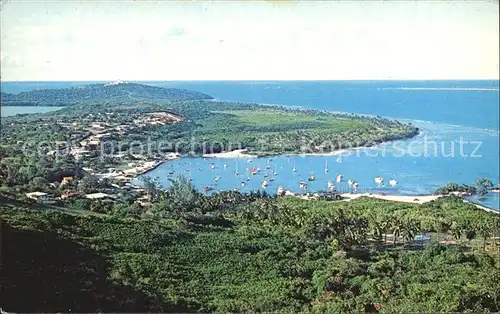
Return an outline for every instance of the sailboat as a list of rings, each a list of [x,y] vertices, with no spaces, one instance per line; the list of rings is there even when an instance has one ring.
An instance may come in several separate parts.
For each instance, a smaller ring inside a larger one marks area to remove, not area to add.
[[[273,173],[275,177],[278,173],[277,171],[275,166],[274,171],[274,173]]]
[[[394,179],[390,179],[392,180],[389,180],[389,184],[393,187],[395,187],[397,185],[398,181]]]
[[[271,161],[269,160],[268,159],[266,169],[270,169],[271,167],[269,162]]]
[[[300,188],[304,188],[303,189],[307,187],[307,183],[303,181],[301,181],[299,185],[300,185]]]
[[[262,184],[262,187],[265,188],[269,185],[268,184],[267,181],[264,180]]]
[[[382,177],[378,177],[374,178],[375,183],[380,184],[382,184],[384,180],[383,179]]]
[[[221,176],[217,175],[214,180],[214,182],[218,183],[217,182],[219,181],[220,177]]]
[[[348,180],[348,185],[351,186],[356,182],[353,180]]]
[[[335,187],[332,181],[330,179],[328,182],[328,188],[333,191],[335,188]]]
[[[297,169],[296,168],[295,161],[294,164],[292,171],[295,172],[296,172]]]
[[[328,173],[329,169],[328,168],[328,163],[326,159],[325,162],[325,167],[324,172],[327,173]]]
[[[224,168],[228,168],[226,167],[228,166],[226,162],[224,164]]]
[[[341,174],[340,173],[337,177],[336,181],[338,182],[336,183],[341,183],[343,179],[343,175]]]
[[[254,165],[251,170],[252,175],[256,175],[258,171],[258,170]]]
[[[235,176],[238,176],[239,175],[238,168],[238,163],[236,160],[236,165]]]

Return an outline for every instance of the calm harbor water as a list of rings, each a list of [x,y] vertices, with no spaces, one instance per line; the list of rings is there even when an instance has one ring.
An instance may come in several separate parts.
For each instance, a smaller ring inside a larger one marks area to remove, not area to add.
[[[346,182],[350,179],[358,181],[360,191],[384,192],[391,194],[415,195],[432,193],[437,187],[449,182],[472,184],[477,178],[487,177],[497,184],[499,180],[499,81],[392,81],[246,82],[199,82],[140,82],[153,85],[189,89],[209,94],[218,99],[235,101],[282,105],[287,106],[392,117],[417,125],[423,132],[415,139],[385,144],[381,147],[360,150],[345,156],[281,156],[269,161],[270,169],[266,170],[268,158],[255,159],[249,164],[246,159],[220,159],[184,158],[166,163],[146,175],[158,178],[166,187],[169,183],[168,179],[182,173],[192,179],[198,189],[209,184],[216,190],[238,189],[245,191],[261,188],[262,182],[274,177],[274,169],[278,173],[266,189],[274,193],[279,185],[299,192],[299,182],[308,178],[313,172],[316,179],[308,184],[308,191],[327,189],[327,180],[335,180],[336,174],[343,174]],[[75,82],[38,82],[8,83],[2,82],[2,92],[17,92],[40,88],[57,88],[87,84]],[[495,208],[500,208],[499,194],[489,194],[482,204]],[[377,185],[373,179],[382,175],[386,184],[393,178],[399,181],[395,187]],[[262,171],[246,182],[245,168],[259,167]],[[328,163],[329,173],[324,172],[325,162]],[[462,144],[462,154],[460,150],[460,139],[468,144]],[[341,189],[348,189],[347,183],[343,183]],[[298,172],[291,172],[295,163]],[[215,166],[214,170],[209,167],[212,161]],[[218,175],[220,178],[216,185],[214,181]],[[240,175],[235,177],[236,168]],[[263,178],[267,171],[269,177]],[[437,148],[431,143],[436,142]]]

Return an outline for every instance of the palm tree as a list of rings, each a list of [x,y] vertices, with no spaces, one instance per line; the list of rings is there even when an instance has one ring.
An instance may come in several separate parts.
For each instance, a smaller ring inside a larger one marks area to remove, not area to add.
[[[396,246],[396,243],[397,239],[400,235],[401,234],[402,224],[400,220],[396,218],[395,218],[391,220],[391,222],[390,229],[393,235],[393,245]]]

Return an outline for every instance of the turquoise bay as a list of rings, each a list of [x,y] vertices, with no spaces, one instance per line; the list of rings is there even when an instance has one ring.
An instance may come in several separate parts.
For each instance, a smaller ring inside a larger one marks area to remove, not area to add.
[[[487,177],[497,185],[499,181],[499,81],[493,81],[281,81],[193,81],[170,81],[166,82],[156,81],[142,83],[159,86],[181,88],[207,93],[218,99],[245,102],[280,105],[293,107],[384,116],[415,124],[422,130],[421,134],[413,139],[358,151],[347,156],[342,156],[337,163],[338,156],[286,156],[276,157],[270,162],[269,177],[264,179],[268,158],[255,159],[249,164],[246,159],[222,159],[184,158],[166,163],[146,175],[156,177],[167,187],[169,178],[181,173],[190,177],[197,188],[212,184],[215,190],[239,189],[246,191],[261,188],[262,181],[271,177],[275,168],[278,173],[275,180],[268,185],[267,190],[274,193],[279,185],[299,192],[299,180],[306,180],[313,172],[317,179],[308,186],[309,191],[326,189],[328,180],[335,180],[336,174],[343,174],[346,180],[351,179],[358,181],[360,190],[394,194],[415,195],[432,193],[437,187],[449,182],[472,184],[478,177]],[[2,82],[2,92],[17,92],[40,88],[51,88],[75,86],[90,83],[68,82]],[[373,181],[376,176],[384,177],[386,184],[391,177],[399,181],[397,187],[379,186]],[[483,204],[495,208],[500,208],[500,195],[490,193]],[[250,175],[250,181],[246,182],[245,169],[253,166],[262,168],[260,174],[255,176]],[[425,157],[426,141],[437,142],[437,152]],[[460,139],[481,144],[478,148],[474,143],[465,144],[461,157],[459,145]],[[325,161],[329,162],[329,174],[324,173]],[[240,176],[234,175],[237,163]],[[455,150],[454,157],[450,157],[452,145]],[[406,152],[401,158],[397,154],[402,150]],[[297,172],[292,172],[293,164],[297,165]],[[213,170],[209,167],[212,161],[216,164]],[[219,182],[215,185],[214,178],[220,176]],[[349,188],[344,182],[342,189]],[[473,152],[479,157],[470,157]],[[175,174],[169,176],[173,169]],[[245,180],[245,186],[240,185]]]

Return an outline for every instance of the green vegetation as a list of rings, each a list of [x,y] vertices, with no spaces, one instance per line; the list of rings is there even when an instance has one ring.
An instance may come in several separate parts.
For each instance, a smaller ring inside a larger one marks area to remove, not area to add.
[[[56,211],[32,211],[9,207],[4,200],[1,205],[3,270],[2,306],[8,311],[81,312],[111,311],[194,312],[241,312],[245,311],[330,313],[335,312],[494,312],[500,310],[500,263],[497,244],[494,239],[500,229],[500,217],[480,210],[460,199],[451,197],[420,205],[395,203],[367,198],[346,202],[306,201],[293,198],[270,198],[265,195],[224,192],[208,197],[191,190],[188,182],[179,179],[169,190],[162,192],[151,186],[150,193],[159,193],[157,202],[145,209],[119,204],[101,217],[85,211],[79,214]],[[418,234],[428,234],[433,238],[430,245],[413,238]]]
[[[449,183],[440,188],[437,189],[435,193],[437,194],[441,194],[445,195],[456,192],[460,193],[471,194],[477,194],[481,197],[487,194],[489,189],[490,189],[494,186],[491,180],[484,178],[480,178],[476,180],[476,186],[470,185],[461,184],[453,183]]]
[[[57,89],[50,89],[36,90],[15,94],[1,93],[1,105],[34,106],[64,106],[78,104],[117,102],[126,103],[141,101],[180,101],[198,99],[212,99],[208,95],[196,92],[179,89],[164,88],[132,83],[123,83],[116,84],[93,84],[80,87]]]
[[[448,183],[443,186],[439,188],[435,191],[435,194],[439,194],[446,195],[455,192],[463,193],[474,194],[476,193],[477,189],[475,186],[471,185],[452,183]]]
[[[114,131],[105,138],[118,147],[119,142],[134,142],[161,141],[170,145],[153,151],[154,153],[169,151],[200,153],[245,148],[252,152],[267,155],[284,153],[325,152],[348,147],[370,146],[382,142],[406,138],[416,135],[419,130],[415,127],[379,117],[374,118],[354,115],[338,114],[308,110],[294,110],[281,107],[272,107],[259,105],[196,100],[192,101],[157,103],[153,104],[140,102],[132,105],[113,101],[105,104],[96,104],[74,105],[58,111],[39,115],[24,115],[2,119],[2,128],[3,136],[0,144],[7,144],[11,147],[20,148],[26,141],[70,141],[75,144],[91,135],[88,127],[93,121],[113,125],[134,125],[134,121],[149,112],[167,111],[182,117],[183,121],[178,123],[165,125],[141,125],[125,132]],[[124,145],[123,150],[129,150],[131,145]],[[74,122],[80,127],[73,127]]]

